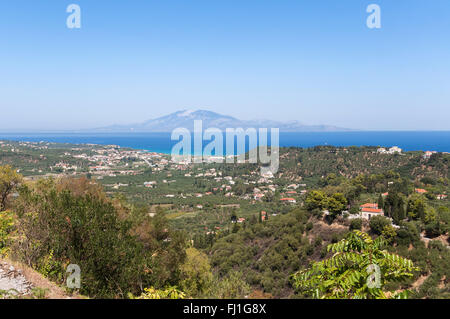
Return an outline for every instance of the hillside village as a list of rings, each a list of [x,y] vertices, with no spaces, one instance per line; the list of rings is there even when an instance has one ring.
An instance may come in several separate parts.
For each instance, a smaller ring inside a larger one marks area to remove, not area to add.
[[[292,157],[288,152],[281,152],[282,167],[275,177],[271,174],[261,176],[257,165],[247,164],[242,167],[243,173],[236,172],[235,166],[218,165],[213,162],[214,158],[206,158],[201,165],[185,162],[173,162],[169,155],[125,148],[115,145],[95,145],[91,144],[75,145],[40,142],[22,142],[0,141],[0,158],[2,164],[17,164],[18,172],[31,180],[42,177],[87,176],[102,183],[108,194],[122,193],[129,197],[139,200],[143,199],[154,205],[171,205],[176,208],[189,212],[207,209],[214,207],[223,209],[227,207],[236,210],[249,209],[254,213],[264,211],[264,205],[268,206],[269,215],[274,216],[286,210],[277,208],[298,204],[303,205],[304,199],[310,189],[317,187],[317,182],[306,179],[299,175],[294,178],[288,176],[301,164],[301,160],[295,167],[285,167]],[[376,205],[361,203],[359,214],[350,214],[348,208],[343,210],[343,214],[348,214],[350,219],[357,218],[370,219],[370,217],[384,214],[383,210]],[[405,155],[399,147],[395,146],[389,148],[370,148],[367,153],[382,156]],[[326,152],[337,155],[341,153],[349,154],[349,148],[327,148]],[[435,152],[427,151],[419,156],[427,162]],[[434,194],[437,200],[445,200],[448,194]],[[238,220],[242,222],[251,215],[243,213]],[[416,188],[416,193],[425,194],[427,190]],[[177,219],[184,215],[177,212]],[[323,210],[324,215],[330,214],[327,210]],[[216,224],[213,228],[225,226]]]

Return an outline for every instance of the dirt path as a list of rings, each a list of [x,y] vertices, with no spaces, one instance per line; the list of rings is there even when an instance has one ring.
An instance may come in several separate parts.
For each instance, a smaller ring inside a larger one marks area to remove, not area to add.
[[[425,237],[425,233],[423,231],[420,235],[421,240],[425,243],[426,247],[428,247],[429,242],[433,240],[435,240],[439,241],[448,249],[450,249],[450,245],[448,243],[448,235],[442,235],[438,237],[432,239],[430,238]]]
[[[0,299],[5,298],[35,298],[58,299],[78,299],[83,297],[79,295],[72,295],[61,287],[50,281],[39,273],[27,266],[13,261],[0,259]],[[38,290],[41,293],[37,293]]]

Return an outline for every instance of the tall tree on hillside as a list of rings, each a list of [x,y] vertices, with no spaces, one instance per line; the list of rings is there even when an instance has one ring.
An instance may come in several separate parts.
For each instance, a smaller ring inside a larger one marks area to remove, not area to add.
[[[426,203],[424,197],[420,195],[416,194],[414,194],[409,198],[407,206],[408,217],[412,218],[413,219],[419,219],[424,220],[425,218]]]
[[[3,211],[6,207],[7,201],[9,196],[22,181],[22,176],[15,171],[11,166],[7,165],[5,166],[0,166],[0,211]]]
[[[336,193],[327,199],[327,208],[333,215],[337,215],[339,214],[346,208],[347,204],[347,200],[342,193]]]
[[[378,208],[383,209],[384,207],[384,200],[382,195],[380,193],[378,200]]]

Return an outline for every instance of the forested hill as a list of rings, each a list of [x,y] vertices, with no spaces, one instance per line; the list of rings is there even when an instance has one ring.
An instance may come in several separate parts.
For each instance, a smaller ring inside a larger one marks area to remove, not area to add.
[[[446,153],[433,153],[430,158],[424,158],[424,152],[407,152],[392,154],[384,154],[378,153],[376,147],[346,147],[319,146],[311,148],[280,148],[280,172],[282,177],[286,179],[297,180],[299,177],[316,180],[331,173],[348,178],[354,177],[361,174],[376,174],[383,173],[390,170],[400,173],[401,176],[416,179],[420,179],[425,177],[438,178],[448,178],[448,174],[450,162],[450,154]]]
[[[218,240],[212,247],[210,251],[211,257],[211,264],[223,278],[237,272],[242,274],[245,281],[255,288],[254,293],[260,292],[265,297],[289,297],[293,295],[290,275],[299,270],[308,266],[310,262],[324,258],[327,254],[326,245],[337,242],[348,231],[348,227],[336,224],[329,225],[312,216],[306,211],[299,209],[295,209],[287,214],[273,217],[263,223],[255,220],[250,221],[242,226],[236,226],[230,234]]]
[[[409,279],[388,285],[389,289],[395,291],[411,290],[413,298],[448,298],[450,294],[450,242],[448,234],[450,227],[450,208],[448,200],[437,199],[431,193],[434,188],[448,194],[448,179],[433,186],[415,181],[421,186],[431,190],[423,195],[417,193],[411,180],[400,177],[398,173],[386,173],[377,175],[360,175],[352,179],[340,178],[332,173],[319,181],[325,185],[309,192],[301,199],[301,203],[292,206],[291,211],[284,214],[271,214],[268,219],[255,216],[242,224],[236,224],[228,230],[218,234],[212,244],[207,237],[198,236],[195,240],[196,246],[206,250],[211,257],[211,264],[221,277],[238,274],[263,297],[308,297],[293,288],[291,275],[297,271],[307,268],[312,262],[333,256],[326,248],[331,244],[336,243],[355,229],[366,231],[372,238],[382,237],[387,239],[389,251],[412,260],[419,268]],[[369,219],[359,217],[360,206],[367,202],[372,203],[381,209],[381,216],[376,216]],[[425,181],[435,182],[431,179]]]

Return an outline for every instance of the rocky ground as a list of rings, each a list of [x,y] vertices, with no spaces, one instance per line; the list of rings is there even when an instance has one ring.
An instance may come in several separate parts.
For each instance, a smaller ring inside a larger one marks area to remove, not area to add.
[[[52,282],[33,269],[24,264],[7,259],[0,259],[0,299],[22,298],[43,299],[73,299],[86,298],[79,295],[75,292],[70,292],[65,289],[64,286],[59,286],[55,283]]]
[[[33,286],[25,277],[22,273],[22,271],[17,269],[13,266],[5,262],[0,262],[0,298],[19,297],[23,296],[30,295],[32,290]]]

